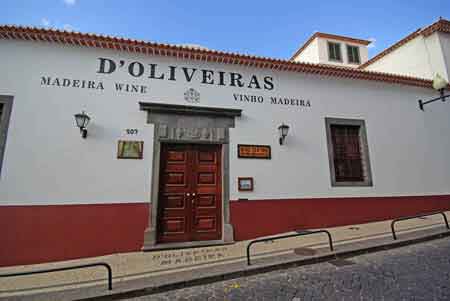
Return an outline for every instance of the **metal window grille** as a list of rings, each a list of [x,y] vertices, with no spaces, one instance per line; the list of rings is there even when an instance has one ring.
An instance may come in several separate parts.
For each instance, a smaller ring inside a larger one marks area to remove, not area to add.
[[[4,153],[5,151],[7,134],[10,116],[12,108],[13,97],[12,96],[8,96],[0,95],[0,175],[1,173]]]
[[[361,152],[360,139],[360,127],[353,125],[331,125],[331,134],[333,146],[335,173],[336,181],[364,181],[363,166],[363,160]]]

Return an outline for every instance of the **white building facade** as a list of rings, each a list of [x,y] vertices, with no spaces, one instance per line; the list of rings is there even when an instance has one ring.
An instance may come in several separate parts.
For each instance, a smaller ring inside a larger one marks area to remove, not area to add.
[[[55,30],[2,26],[0,30],[0,60],[3,72],[0,77],[1,130],[0,219],[0,266],[61,260],[122,252],[203,245],[221,244],[295,230],[367,222],[423,212],[450,208],[450,141],[444,134],[450,129],[449,106],[439,102],[423,112],[418,109],[416,100],[436,97],[430,80],[343,67],[279,60]],[[73,116],[83,111],[90,117],[86,139],[82,138]],[[290,131],[280,145],[278,127],[284,123]],[[360,64],[367,60],[367,54],[360,52]]]

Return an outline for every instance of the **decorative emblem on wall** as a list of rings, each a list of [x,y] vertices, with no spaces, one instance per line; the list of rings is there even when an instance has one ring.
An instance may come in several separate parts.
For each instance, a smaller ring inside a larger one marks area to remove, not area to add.
[[[166,125],[160,125],[159,128],[158,135],[160,139],[179,140],[183,140],[187,141],[192,140],[198,140],[218,142],[222,142],[227,141],[227,131],[223,128],[192,128],[170,127],[170,128]]]
[[[187,102],[192,103],[199,103],[200,101],[200,93],[194,89],[193,88],[189,88],[184,94],[184,98]]]

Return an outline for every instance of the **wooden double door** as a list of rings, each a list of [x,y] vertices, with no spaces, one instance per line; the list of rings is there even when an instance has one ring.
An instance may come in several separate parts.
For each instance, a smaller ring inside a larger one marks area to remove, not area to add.
[[[222,228],[222,186],[221,163],[221,145],[197,144],[162,144],[161,151],[158,210],[158,233],[157,240],[162,243],[210,240],[221,240]]]

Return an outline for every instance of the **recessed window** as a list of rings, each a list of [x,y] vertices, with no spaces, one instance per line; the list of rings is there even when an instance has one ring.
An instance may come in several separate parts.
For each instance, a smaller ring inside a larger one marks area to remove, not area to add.
[[[1,173],[2,165],[4,153],[6,145],[6,141],[9,122],[12,107],[13,97],[11,96],[4,96],[0,95],[0,175]]]
[[[364,120],[348,119],[326,118],[326,124],[331,181],[332,186],[372,186],[372,181],[365,123]]]
[[[360,58],[359,51],[359,47],[355,46],[347,45],[347,49],[348,61],[349,63],[360,64]]]
[[[332,61],[342,61],[341,49],[341,45],[340,43],[328,42],[328,50],[329,60]]]

